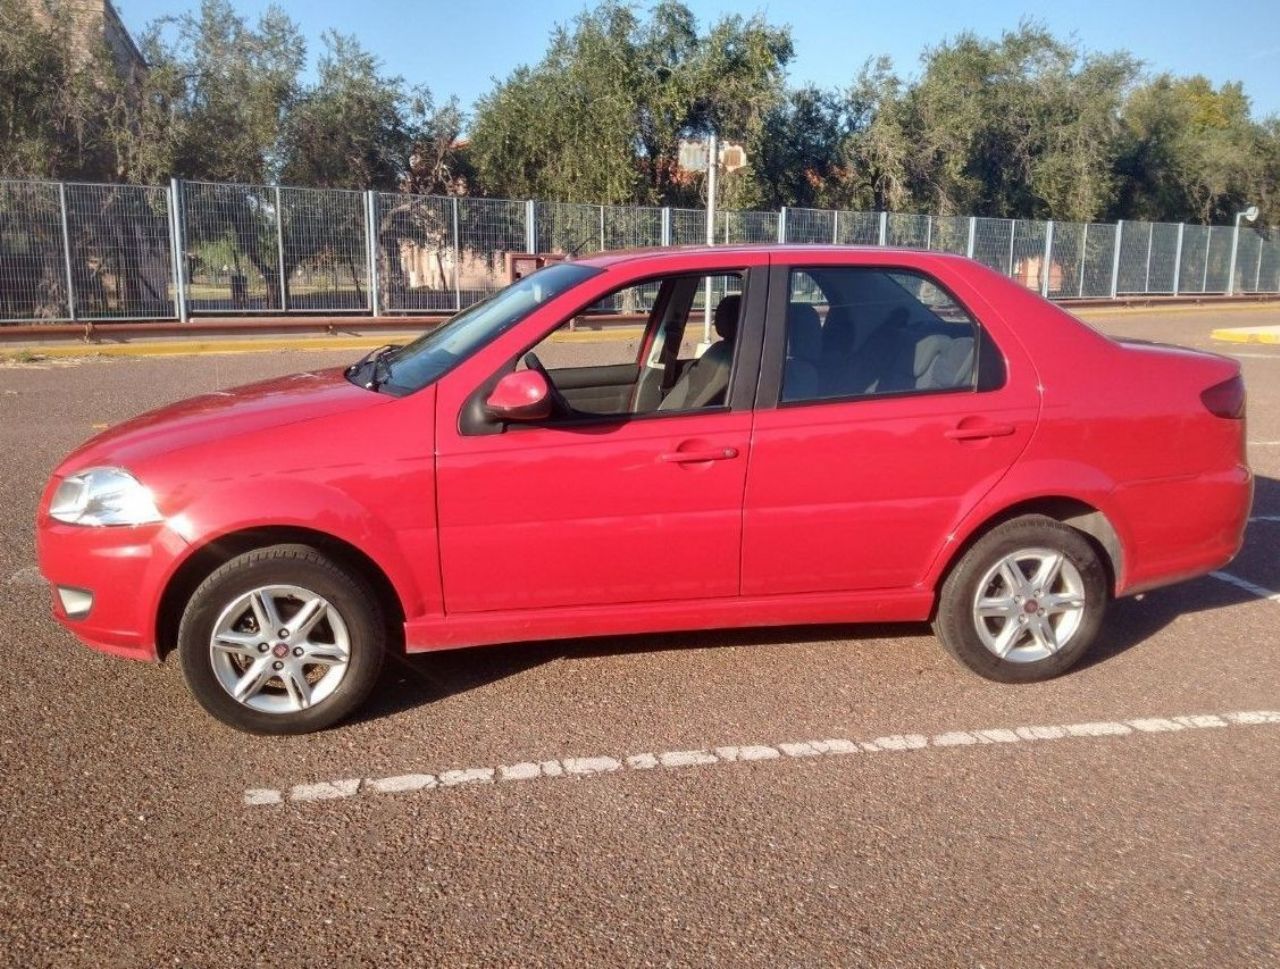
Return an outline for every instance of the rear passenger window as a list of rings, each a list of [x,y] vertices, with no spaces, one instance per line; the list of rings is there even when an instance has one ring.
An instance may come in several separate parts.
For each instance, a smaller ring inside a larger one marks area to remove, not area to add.
[[[787,348],[781,394],[782,402],[954,391],[974,388],[980,339],[978,326],[949,294],[927,277],[909,271],[835,267],[798,270],[791,272],[786,325]]]

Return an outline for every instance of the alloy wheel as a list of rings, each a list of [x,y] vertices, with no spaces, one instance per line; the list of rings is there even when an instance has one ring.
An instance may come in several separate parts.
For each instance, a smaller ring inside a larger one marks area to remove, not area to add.
[[[337,609],[325,598],[305,588],[291,585],[273,585],[256,588],[235,598],[220,614],[209,639],[209,658],[218,683],[237,703],[262,713],[279,714],[298,712],[322,702],[336,690],[347,673],[350,660],[350,639],[347,626]]]
[[[978,584],[972,611],[973,622],[983,646],[1000,659],[1016,662],[1035,662],[1057,653],[1067,645],[1080,627],[1086,608],[1085,586],[1079,570],[1065,554],[1052,548],[1034,547],[1019,550],[1004,556],[989,569]]]

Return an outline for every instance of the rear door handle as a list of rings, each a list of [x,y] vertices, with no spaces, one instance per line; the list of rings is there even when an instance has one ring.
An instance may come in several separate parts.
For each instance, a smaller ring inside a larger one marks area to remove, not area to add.
[[[958,441],[983,439],[997,437],[1009,436],[1015,433],[1016,427],[1011,424],[992,423],[972,426],[959,426],[945,432],[947,438]]]
[[[659,457],[663,462],[672,463],[697,463],[732,459],[738,457],[738,449],[730,447],[709,450],[676,451],[664,453]]]

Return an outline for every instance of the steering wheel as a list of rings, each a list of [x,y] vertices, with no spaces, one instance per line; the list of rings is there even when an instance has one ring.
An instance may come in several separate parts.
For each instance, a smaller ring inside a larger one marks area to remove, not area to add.
[[[548,370],[542,363],[535,353],[529,351],[522,360],[526,368],[539,374],[545,381],[548,386],[552,417],[565,417],[573,412],[572,406],[557,387]]]

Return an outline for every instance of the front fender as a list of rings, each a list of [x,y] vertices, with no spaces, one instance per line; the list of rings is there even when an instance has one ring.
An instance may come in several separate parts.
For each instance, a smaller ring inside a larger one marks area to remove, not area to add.
[[[399,523],[395,528],[383,517],[345,491],[330,484],[282,477],[262,477],[226,483],[205,492],[168,519],[169,528],[188,543],[181,557],[175,560],[165,584],[192,555],[216,540],[238,532],[271,527],[296,528],[324,534],[359,549],[383,571],[398,596],[407,619],[440,610],[435,524],[424,514],[418,523]]]

